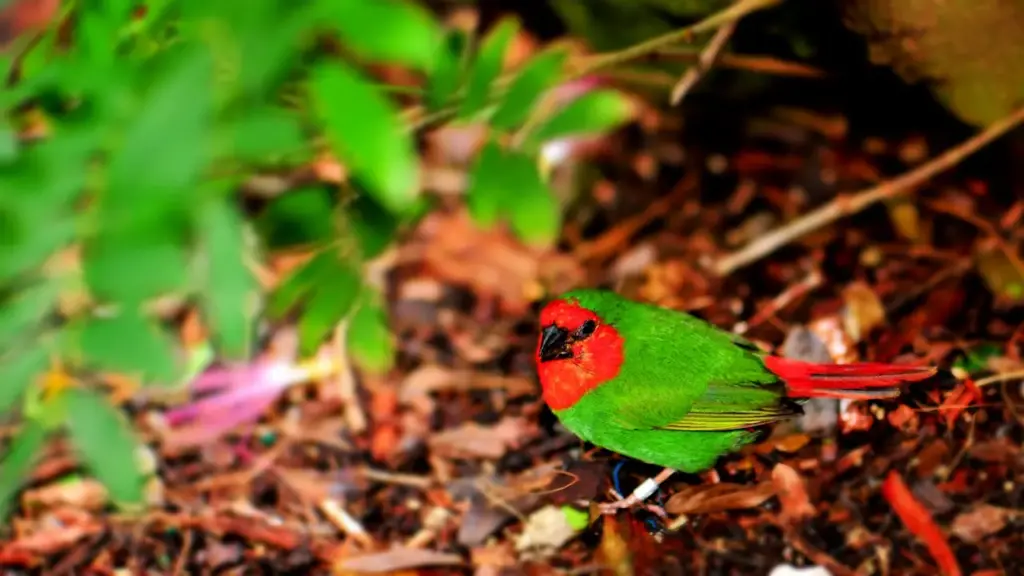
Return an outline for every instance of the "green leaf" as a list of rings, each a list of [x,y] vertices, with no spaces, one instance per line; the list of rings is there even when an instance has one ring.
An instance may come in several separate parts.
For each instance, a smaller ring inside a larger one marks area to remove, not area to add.
[[[534,132],[530,139],[535,144],[570,136],[581,136],[602,134],[626,122],[632,117],[633,111],[631,103],[617,91],[608,89],[590,91],[577,98],[555,113]]]
[[[156,325],[136,312],[126,310],[115,316],[108,318],[93,317],[86,320],[79,330],[78,335],[82,353],[87,360],[104,369],[136,375],[140,374],[144,379],[168,383],[174,382],[177,370],[174,351],[175,342]]]
[[[232,158],[244,161],[264,161],[270,158],[286,156],[297,153],[305,149],[306,143],[297,117],[286,110],[268,107],[263,109],[245,111],[230,127],[232,144]]]
[[[371,259],[381,254],[393,241],[399,222],[393,214],[387,211],[372,199],[361,194],[357,199],[348,206],[348,220],[359,242],[362,259]]]
[[[0,121],[0,162],[5,164],[13,161],[17,158],[19,146],[17,135],[13,128],[5,122]]]
[[[511,82],[502,100],[489,122],[496,129],[511,130],[525,122],[540,98],[560,80],[567,57],[567,51],[563,48],[554,48],[539,54],[526,63]]]
[[[350,319],[346,335],[348,350],[355,363],[365,370],[380,373],[387,371],[392,367],[395,353],[393,336],[387,322],[387,314],[381,303],[381,298],[378,293],[365,290],[362,302],[355,310]]]
[[[43,426],[33,420],[25,422],[22,429],[12,441],[0,464],[0,521],[6,521],[14,502],[14,498],[22,487],[23,483],[32,471],[37,460],[41,454],[47,434]]]
[[[469,119],[486,107],[493,83],[501,73],[508,47],[511,41],[519,30],[520,26],[517,20],[507,17],[497,24],[485,38],[475,60],[470,68],[466,94],[460,106],[459,117],[463,119]]]
[[[267,314],[274,319],[279,319],[298,304],[300,300],[313,292],[322,278],[329,274],[330,270],[337,266],[337,255],[333,247],[328,247],[320,251],[292,272],[287,279],[278,284],[270,295],[267,305]]]
[[[368,190],[383,205],[396,212],[401,212],[413,205],[419,193],[418,159],[411,135],[400,119],[396,107],[371,83],[353,69],[341,63],[320,66],[313,74],[312,87],[315,106],[325,125],[327,134],[338,156],[359,181],[365,182]]]
[[[227,198],[219,198],[205,206],[201,219],[201,228],[204,232],[204,243],[207,267],[203,293],[203,306],[222,351],[231,359],[240,360],[248,355],[258,287],[253,274],[244,261],[246,250],[242,217]]]
[[[91,290],[98,299],[134,304],[155,296],[183,288],[187,280],[188,263],[183,247],[171,240],[150,240],[139,238],[132,234],[123,232],[102,235],[87,245],[83,260],[84,276]]]
[[[138,442],[125,417],[100,395],[88,389],[76,388],[67,391],[67,422],[72,442],[79,456],[92,473],[107,489],[114,502],[125,504],[143,504],[145,478],[140,469],[137,459]]]
[[[463,82],[468,54],[469,34],[457,29],[451,31],[446,35],[441,49],[438,54],[436,63],[429,75],[429,80],[425,99],[428,112],[435,112],[443,108],[456,93]]]
[[[39,265],[54,252],[75,238],[75,223],[71,218],[69,206],[81,192],[85,184],[85,176],[89,171],[88,164],[95,152],[98,129],[62,125],[62,130],[50,138],[24,149],[14,164],[0,171],[0,190],[11,193],[0,194],[0,278],[12,278]]]
[[[200,48],[180,52],[177,60],[153,85],[110,162],[107,178],[108,187],[102,199],[105,210],[131,215],[140,204],[154,203],[156,195],[165,201],[187,206],[193,183],[206,165],[209,151],[207,133],[212,112],[212,63],[208,53]]]
[[[231,38],[226,40],[226,49],[235,53],[241,64],[237,77],[240,99],[261,100],[269,95],[273,89],[288,73],[290,67],[296,63],[304,46],[304,35],[308,34],[321,15],[318,3],[298,2],[264,2],[256,3],[233,0],[228,7],[220,3],[212,7],[214,18],[223,22],[225,31],[230,31]]]
[[[470,173],[469,178],[466,201],[470,215],[477,224],[483,227],[491,227],[496,223],[506,202],[508,186],[503,172],[506,167],[504,154],[499,144],[493,140],[489,140],[483,147]]]
[[[319,282],[315,292],[306,305],[298,324],[300,348],[303,355],[313,354],[324,338],[328,335],[350,310],[356,299],[362,286],[361,279],[355,270],[336,260],[336,266],[324,275]]]
[[[38,375],[46,370],[49,359],[48,351],[43,346],[36,346],[26,351],[16,352],[10,352],[0,359],[0,412],[6,412],[12,409]]]
[[[429,12],[420,6],[406,1],[382,0],[333,0],[322,3],[327,12],[324,16],[336,26],[344,43],[356,53],[370,60],[387,61],[407,65],[419,70],[428,70],[433,66],[443,35],[441,27]]]
[[[332,196],[336,192],[324,186],[312,186],[291,190],[274,198],[265,208],[257,219],[257,227],[260,236],[270,249],[282,248],[313,244],[318,245],[332,241],[336,238],[335,209],[332,203]]]
[[[532,158],[524,154],[512,153],[507,156],[502,173],[506,180],[508,189],[516,192],[509,200],[510,224],[518,236],[527,242],[546,246],[551,244],[558,238],[561,228],[561,212],[557,201],[552,192],[542,179],[535,163]]]
[[[30,340],[37,326],[51,311],[59,294],[60,286],[57,281],[47,280],[35,284],[18,292],[7,302],[0,305],[0,350],[9,350],[20,340]]]

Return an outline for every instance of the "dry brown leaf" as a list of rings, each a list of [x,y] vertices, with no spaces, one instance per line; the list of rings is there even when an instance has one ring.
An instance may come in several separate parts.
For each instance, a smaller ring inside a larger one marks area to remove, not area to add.
[[[1011,463],[1020,456],[1021,450],[1020,446],[1015,444],[1008,439],[1004,437],[976,443],[971,446],[968,450],[969,456],[974,459],[989,463]]]
[[[810,442],[810,436],[798,433],[796,434],[790,434],[774,440],[772,442],[773,447],[779,451],[789,453],[796,453]]]
[[[973,544],[978,542],[987,536],[998,532],[1004,528],[1009,520],[1018,513],[1011,509],[994,506],[987,504],[979,504],[956,516],[952,523],[951,528],[952,533],[965,542]]]
[[[779,463],[772,469],[772,482],[781,505],[780,519],[785,523],[794,523],[815,516],[815,510],[809,498],[804,480],[796,470],[785,464]]]
[[[386,551],[360,555],[342,559],[335,563],[333,572],[337,575],[351,573],[386,573],[427,566],[456,566],[464,564],[460,555],[416,548],[396,547]]]
[[[108,494],[106,488],[98,481],[88,478],[80,478],[73,481],[50,484],[39,488],[26,491],[23,496],[24,505],[32,509],[41,509],[68,506],[94,511],[102,509],[108,503]]]
[[[986,242],[981,242],[977,248],[975,261],[978,272],[992,292],[997,296],[1005,298],[1012,302],[1017,303],[1024,300],[1024,267],[1019,259],[1008,255],[1006,251],[998,247],[991,246]]]
[[[526,419],[518,417],[506,417],[494,426],[485,426],[471,422],[455,428],[442,431],[431,437],[428,442],[434,455],[445,457],[473,457],[493,459],[501,458],[509,448],[517,447],[524,439],[534,436],[536,430],[535,425]]]
[[[760,505],[775,494],[775,487],[772,482],[766,481],[752,486],[740,484],[724,483],[707,485],[689,486],[674,494],[668,501],[665,506],[666,511],[673,514],[707,514],[729,510],[754,508]]]
[[[551,291],[558,292],[583,280],[583,272],[578,263],[569,256],[526,246],[500,225],[489,230],[475,225],[464,208],[451,211],[433,211],[421,220],[406,250],[417,255],[426,269],[441,281],[469,287],[482,296],[496,296],[510,314],[526,313],[529,303],[529,297],[537,293],[537,285],[548,285]]]
[[[849,284],[843,292],[843,297],[845,304],[843,319],[843,328],[847,335],[855,342],[861,341],[875,328],[884,324],[886,320],[885,309],[875,291],[863,282]]]
[[[949,445],[942,438],[937,438],[918,452],[916,459],[917,463],[916,473],[919,478],[931,476],[935,471],[946,459],[950,451]]]
[[[453,370],[436,365],[425,365],[409,373],[399,387],[399,398],[401,402],[406,403],[426,394],[443,390],[504,390],[513,397],[536,392],[536,385],[532,379],[520,376],[508,376],[476,372],[465,370]]]
[[[615,576],[624,575],[630,576],[634,573],[630,546],[623,533],[624,529],[613,516],[604,516],[602,536],[597,553],[603,565],[609,567]]]

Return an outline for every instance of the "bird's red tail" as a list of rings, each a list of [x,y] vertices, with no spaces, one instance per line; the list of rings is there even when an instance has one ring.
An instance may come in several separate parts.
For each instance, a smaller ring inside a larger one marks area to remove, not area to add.
[[[784,381],[787,387],[788,396],[798,398],[882,399],[900,396],[900,384],[927,379],[938,371],[934,367],[876,363],[834,364],[819,364],[770,356],[765,358],[765,366]]]

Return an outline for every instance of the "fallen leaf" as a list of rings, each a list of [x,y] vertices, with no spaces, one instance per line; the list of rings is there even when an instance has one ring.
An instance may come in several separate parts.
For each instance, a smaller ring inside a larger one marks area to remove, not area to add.
[[[558,550],[566,543],[577,535],[578,531],[572,524],[569,517],[561,507],[548,505],[532,513],[526,521],[522,532],[516,540],[515,548],[517,552],[533,559],[546,556]]]
[[[926,508],[915,498],[899,473],[892,469],[881,486],[882,496],[887,500],[908,530],[923,542],[938,565],[941,573],[947,576],[961,576],[961,571],[956,559],[944,535]]]
[[[1011,464],[1021,455],[1021,447],[1005,437],[995,439],[976,443],[968,449],[968,455],[973,459],[988,463],[999,464]]]
[[[894,410],[888,413],[887,419],[891,426],[895,428],[910,432],[916,431],[919,423],[919,420],[915,411],[907,405],[900,405]]]
[[[937,438],[930,443],[918,452],[916,457],[917,461],[916,473],[918,477],[922,478],[931,476],[935,471],[945,460],[949,453],[949,447],[945,440]]]
[[[611,573],[618,575],[622,574],[631,576],[634,572],[630,546],[623,533],[623,528],[614,516],[606,515],[603,519],[603,527],[601,541],[598,548],[597,553],[602,565],[608,568]]]
[[[489,230],[474,224],[465,208],[453,211],[433,211],[420,221],[411,239],[409,250],[421,257],[421,265],[442,282],[469,287],[483,297],[497,297],[509,314],[525,314],[529,305],[528,295],[537,284],[546,285],[553,291],[560,291],[577,284],[584,278],[581,265],[568,255],[529,247],[518,241],[512,233],[501,225]]]
[[[987,504],[979,504],[956,516],[951,525],[951,532],[963,541],[972,544],[977,543],[987,536],[998,532],[1004,528],[1009,520],[1019,513],[1011,509],[999,507]]]
[[[1012,303],[1018,303],[1024,300],[1024,267],[1018,258],[1009,254],[1003,249],[987,241],[979,243],[975,256],[975,262],[978,272],[994,295],[1005,299]]]
[[[772,441],[774,448],[779,451],[789,453],[795,453],[797,452],[809,443],[811,437],[806,434],[790,434]]]
[[[795,523],[814,516],[816,511],[810,500],[804,480],[795,469],[785,464],[779,463],[772,469],[772,482],[774,490],[778,497],[781,505],[780,518],[784,524]]]
[[[335,563],[334,568],[335,574],[354,573],[384,573],[429,566],[458,566],[464,563],[463,558],[456,554],[448,553],[416,548],[396,547],[386,551],[360,555],[342,559]]]
[[[527,419],[518,417],[506,417],[494,426],[484,426],[473,422],[437,433],[429,439],[429,445],[434,454],[443,457],[472,457],[492,459],[501,458],[509,449],[517,446],[524,440],[534,435],[536,429]]]
[[[945,418],[947,429],[951,429],[955,423],[957,419],[970,404],[980,399],[980,393],[971,380],[965,382],[957,385],[955,389],[947,395],[945,399],[939,407],[939,412],[943,414]]]
[[[845,407],[840,414],[840,429],[843,434],[847,434],[853,432],[870,430],[875,422],[874,416],[869,412],[869,408],[861,403],[854,403],[849,400],[840,400],[841,408],[845,403]]]
[[[883,325],[886,321],[885,309],[875,291],[862,281],[848,285],[843,292],[843,297],[845,305],[842,317],[844,330],[853,342],[861,341],[875,328]]]
[[[723,483],[708,485],[689,486],[672,495],[665,506],[666,511],[673,514],[706,514],[736,509],[745,509],[757,507],[775,494],[775,487],[772,482],[766,481],[752,486],[743,484]]]
[[[486,546],[473,548],[470,552],[473,566],[479,569],[484,567],[498,569],[511,569],[517,564],[511,542],[505,541],[503,542],[494,542]]]
[[[68,506],[94,511],[102,509],[108,503],[108,494],[106,488],[99,482],[90,478],[82,478],[78,477],[61,481],[38,488],[26,491],[22,497],[23,503],[29,509],[37,510]]]

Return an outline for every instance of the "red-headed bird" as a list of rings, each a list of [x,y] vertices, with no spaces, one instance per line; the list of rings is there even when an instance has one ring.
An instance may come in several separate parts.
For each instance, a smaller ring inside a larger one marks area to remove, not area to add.
[[[541,313],[536,357],[543,398],[565,427],[584,440],[638,460],[666,467],[658,476],[641,484],[629,497],[600,507],[604,513],[641,503],[676,470],[693,474],[713,467],[719,457],[756,441],[760,436],[756,428],[802,414],[801,404],[809,398],[883,399],[899,396],[901,384],[925,379],[935,374],[937,368],[878,363],[816,364],[770,356],[745,340],[686,313],[629,300],[610,291],[578,288],[548,303]]]

